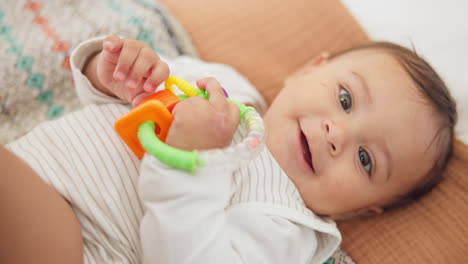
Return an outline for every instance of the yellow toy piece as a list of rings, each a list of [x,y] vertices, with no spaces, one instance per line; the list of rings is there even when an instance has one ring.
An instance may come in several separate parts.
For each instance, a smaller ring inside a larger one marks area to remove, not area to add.
[[[183,79],[176,76],[169,76],[167,80],[165,82],[165,89],[174,92],[173,87],[175,84],[178,88],[180,90],[186,95],[190,97],[199,95],[196,92],[200,89],[193,87],[190,83]]]

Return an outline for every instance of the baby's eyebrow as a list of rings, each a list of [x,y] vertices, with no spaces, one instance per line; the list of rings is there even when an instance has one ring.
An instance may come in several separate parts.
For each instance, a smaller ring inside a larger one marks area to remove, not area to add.
[[[362,75],[355,71],[351,71],[352,74],[360,81],[362,89],[364,92],[365,96],[367,100],[370,104],[373,104],[372,98],[371,96],[369,87],[366,80]]]

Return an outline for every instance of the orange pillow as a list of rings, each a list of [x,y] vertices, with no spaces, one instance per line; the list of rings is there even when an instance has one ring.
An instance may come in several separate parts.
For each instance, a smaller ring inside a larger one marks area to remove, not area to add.
[[[284,78],[308,60],[323,51],[333,52],[370,41],[365,33],[339,0],[254,0],[250,1],[228,0],[162,0],[179,20],[191,36],[201,58],[205,60],[224,63],[233,66],[253,83],[270,103],[281,88]],[[344,223],[339,225],[343,233],[343,248],[358,264],[373,263],[465,263],[468,247],[468,225],[463,224],[468,216],[468,147],[458,140],[455,145],[455,156],[452,160],[446,173],[446,179],[436,190],[419,202],[402,210],[369,219]]]

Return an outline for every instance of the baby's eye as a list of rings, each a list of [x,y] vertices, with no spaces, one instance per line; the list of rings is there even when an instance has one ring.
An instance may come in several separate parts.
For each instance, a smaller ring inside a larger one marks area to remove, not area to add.
[[[340,86],[339,98],[341,106],[345,111],[345,112],[349,113],[351,109],[352,105],[352,98],[349,92],[342,86]]]
[[[372,166],[371,158],[370,157],[366,150],[360,147],[358,151],[358,154],[359,160],[361,164],[369,175],[371,174]]]

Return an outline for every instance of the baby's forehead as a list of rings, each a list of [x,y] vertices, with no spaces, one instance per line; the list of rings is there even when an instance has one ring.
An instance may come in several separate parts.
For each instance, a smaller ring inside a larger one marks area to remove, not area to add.
[[[365,48],[363,49],[351,50],[340,54],[337,56],[332,56],[331,60],[340,63],[363,64],[373,64],[385,62],[390,63],[394,66],[403,67],[398,61],[397,57],[389,51],[382,48]]]

